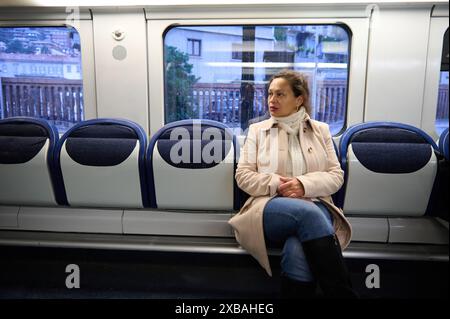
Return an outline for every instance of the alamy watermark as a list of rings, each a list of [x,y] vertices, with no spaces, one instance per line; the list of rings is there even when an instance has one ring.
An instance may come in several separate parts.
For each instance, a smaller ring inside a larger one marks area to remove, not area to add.
[[[74,264],[70,264],[66,266],[65,271],[65,272],[70,274],[66,277],[65,284],[68,289],[79,288],[80,288],[80,269],[78,265]]]
[[[370,264],[366,266],[365,272],[370,274],[366,277],[365,284],[368,289],[379,288],[380,288],[380,269],[378,265],[374,264]]]

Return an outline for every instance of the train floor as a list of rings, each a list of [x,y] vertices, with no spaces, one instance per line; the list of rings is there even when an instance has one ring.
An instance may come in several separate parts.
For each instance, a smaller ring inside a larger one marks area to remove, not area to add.
[[[275,299],[279,298],[280,266],[280,256],[270,256],[274,276],[270,278],[250,255],[225,255],[198,253],[187,253],[101,250],[85,249],[33,248],[0,246],[0,299],[64,299],[68,298],[83,299],[215,299]],[[362,298],[374,299],[395,298],[448,298],[448,262],[388,261],[347,258],[346,261],[350,271],[353,286]],[[366,270],[368,265],[376,265],[378,269],[377,280],[379,287],[368,288],[367,282],[374,284],[374,273]],[[76,265],[77,271],[72,265]]]

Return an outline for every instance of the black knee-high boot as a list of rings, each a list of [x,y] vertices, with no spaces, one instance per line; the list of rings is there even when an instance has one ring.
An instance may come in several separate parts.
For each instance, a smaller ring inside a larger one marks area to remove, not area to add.
[[[304,282],[296,280],[290,278],[285,275],[281,275],[281,298],[286,299],[302,299],[313,298],[315,297],[316,283],[314,282]]]
[[[344,260],[338,240],[334,235],[324,237],[303,242],[302,243],[303,249],[311,270],[324,294],[328,298],[358,298],[358,296],[352,288],[349,273]]]

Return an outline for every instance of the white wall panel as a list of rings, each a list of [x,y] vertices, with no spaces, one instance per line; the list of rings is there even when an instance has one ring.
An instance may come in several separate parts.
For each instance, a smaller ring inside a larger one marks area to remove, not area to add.
[[[238,18],[242,19],[263,18],[269,19],[278,18],[333,18],[364,17],[366,14],[366,8],[371,6],[371,3],[365,4],[361,3],[353,4],[342,4],[338,6],[334,6],[330,10],[330,6],[325,4],[304,4],[296,3],[284,4],[277,2],[269,1],[272,3],[253,5],[247,5],[243,2],[239,1],[237,4],[225,6],[209,5],[194,6],[190,5],[186,6],[178,6],[176,11],[171,5],[146,6],[146,17],[149,19],[176,19],[180,18],[187,19],[207,19]]]
[[[31,8],[30,6],[23,8],[18,9],[18,3],[21,1],[13,0],[9,7],[3,7],[3,6],[7,0],[2,0],[0,3],[0,7],[2,7],[0,11],[0,20],[8,20],[12,21],[23,20],[42,20],[46,21],[51,20],[62,20],[71,19],[75,13],[76,19],[85,20],[91,20],[91,14],[88,8],[83,8],[67,5],[69,4],[65,3],[65,7],[52,8],[48,7],[39,7]],[[36,5],[36,3],[28,3],[32,4]]]
[[[433,9],[432,16],[435,17],[449,17],[449,4],[448,0],[446,2],[446,3],[435,5]]]
[[[142,9],[126,10],[122,8],[115,10],[93,10],[93,22],[95,49],[95,64],[98,117],[126,118],[139,124],[148,132],[147,63],[146,33],[144,13]],[[113,31],[118,29],[124,31],[124,38],[118,41],[113,38]],[[121,59],[117,59],[113,55],[114,50],[118,50],[119,55],[123,54]]]
[[[432,5],[425,5],[420,8],[413,7],[407,10],[388,7],[382,7],[375,10],[372,20],[369,48],[367,90],[366,101],[365,121],[396,121],[420,127],[425,75],[427,47],[431,9]]]

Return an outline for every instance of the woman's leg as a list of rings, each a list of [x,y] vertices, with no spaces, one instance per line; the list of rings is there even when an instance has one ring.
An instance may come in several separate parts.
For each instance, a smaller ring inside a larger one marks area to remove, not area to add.
[[[286,241],[283,247],[281,261],[282,272],[280,277],[281,285],[281,297],[285,299],[288,298],[310,298],[315,296],[316,287],[316,283],[305,256],[301,243],[296,236],[291,236]]]
[[[284,245],[282,259],[282,271],[289,279],[304,286],[305,283],[311,283],[310,279],[316,277],[327,296],[335,296],[350,297],[355,296],[350,283],[348,274],[337,239],[335,238],[331,215],[325,205],[319,202],[315,203],[303,200],[277,197],[268,202],[264,210],[263,217],[264,232],[266,241],[269,245]],[[305,254],[309,266],[305,268]],[[303,254],[299,251],[298,242],[300,244]],[[292,237],[296,239],[288,239]]]
[[[277,197],[269,201],[264,208],[263,217],[264,234],[267,241],[273,244],[283,245],[288,237],[295,236],[302,242],[334,234],[334,230],[332,224],[330,215],[327,209],[320,203],[316,203],[300,199]]]
[[[282,274],[290,278],[298,281],[307,282],[313,282],[314,278],[306,259],[301,242],[299,240],[296,236],[292,236],[287,238],[287,239],[283,246],[281,260],[281,264]]]
[[[357,293],[352,289],[352,285],[350,280],[350,276],[341,251],[340,243],[335,235],[332,235],[314,239],[308,241],[302,242],[304,252],[311,270],[318,282],[325,296],[331,298],[358,298]]]
[[[312,274],[304,253],[301,241],[299,240],[298,236],[294,235],[287,238],[284,243],[282,253],[281,266],[283,274],[292,279],[305,282],[311,282],[315,280]],[[326,207],[321,203],[315,203],[321,211],[328,223],[332,228],[332,217],[329,213]],[[321,214],[317,211],[311,214],[313,217],[315,213],[316,214]]]
[[[313,275],[310,269],[303,250],[299,237],[304,240],[317,237],[326,234],[333,233],[332,218],[327,209],[305,200],[284,198],[279,197],[271,200],[266,206],[264,212],[264,226],[266,241],[269,245],[283,246],[281,265],[282,270],[281,283],[282,298],[306,298],[314,296],[316,286]]]

